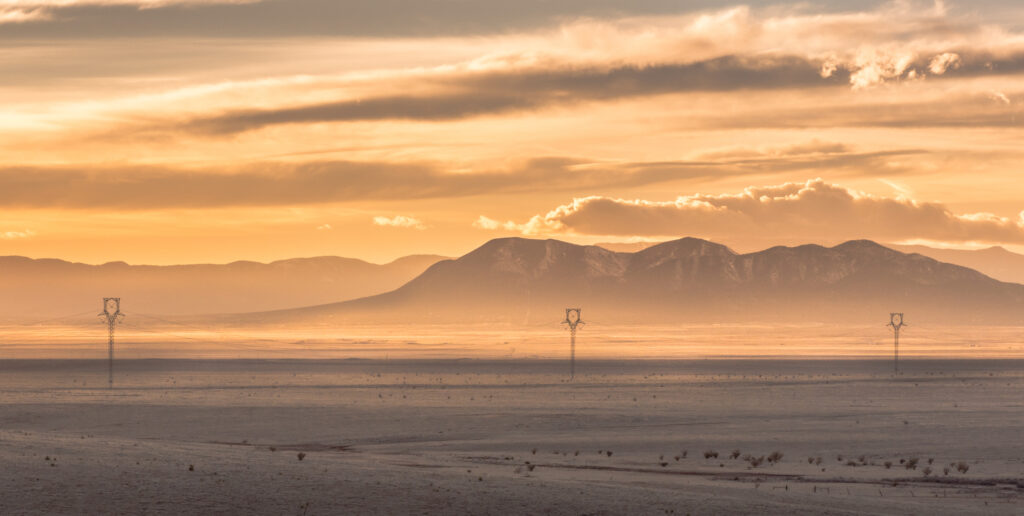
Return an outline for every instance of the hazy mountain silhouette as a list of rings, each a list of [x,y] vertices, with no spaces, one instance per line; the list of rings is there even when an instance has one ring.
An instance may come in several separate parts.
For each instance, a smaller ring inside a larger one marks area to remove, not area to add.
[[[1015,253],[998,246],[973,250],[949,249],[941,249],[918,245],[892,246],[896,250],[909,253],[918,253],[945,262],[960,265],[974,269],[998,280],[1017,283],[1024,283],[1024,255]]]
[[[335,322],[354,321],[425,322],[496,321],[530,325],[556,321],[567,305],[584,307],[584,319],[602,323],[754,321],[777,322],[887,322],[889,311],[905,311],[909,322],[975,323],[1016,323],[1024,319],[1024,285],[1004,283],[965,267],[943,263],[918,254],[905,254],[867,240],[850,241],[830,248],[814,245],[774,248],[740,255],[721,245],[692,237],[663,243],[634,253],[616,252],[597,246],[581,246],[555,240],[495,239],[458,259],[440,261],[396,291],[348,302],[257,315],[267,321],[314,319]]]
[[[207,264],[164,266],[131,265],[121,262],[93,265],[50,259],[32,259],[14,256],[0,257],[0,318],[24,317],[37,318],[83,312],[93,308],[98,313],[101,308],[101,297],[122,296],[125,312],[166,314],[219,313],[263,311],[341,301],[388,291],[400,286],[444,257],[420,255],[404,257],[382,266],[351,258],[327,257],[293,259],[264,263],[241,261],[220,265]]]

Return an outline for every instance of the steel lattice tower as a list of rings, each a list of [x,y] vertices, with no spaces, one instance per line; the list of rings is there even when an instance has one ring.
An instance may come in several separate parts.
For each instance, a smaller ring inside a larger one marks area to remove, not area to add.
[[[890,322],[887,326],[891,327],[894,333],[894,370],[895,374],[899,375],[899,358],[898,349],[900,329],[905,325],[903,318],[904,313],[890,313]]]
[[[113,370],[114,348],[115,326],[123,319],[124,315],[120,310],[120,298],[103,298],[103,312],[97,315],[102,318],[105,318],[108,328],[108,388],[112,388],[113,382]]]
[[[562,324],[567,324],[570,331],[570,380],[574,379],[575,359],[575,351],[576,333],[578,325],[585,324],[581,318],[581,308],[565,308],[566,317]]]

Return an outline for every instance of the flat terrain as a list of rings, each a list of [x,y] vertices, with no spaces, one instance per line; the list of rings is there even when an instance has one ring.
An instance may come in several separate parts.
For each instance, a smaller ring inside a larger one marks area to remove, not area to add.
[[[565,360],[174,360],[118,360],[114,389],[108,389],[104,360],[5,360],[0,366],[0,514],[351,514],[355,513],[602,514],[1024,514],[1024,360],[907,359],[902,376],[893,377],[891,360],[739,360],[586,360],[578,362],[575,382],[568,382]]]

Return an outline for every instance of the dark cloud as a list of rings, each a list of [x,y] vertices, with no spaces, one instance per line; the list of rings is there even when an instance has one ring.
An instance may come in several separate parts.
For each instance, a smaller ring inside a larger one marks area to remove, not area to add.
[[[431,121],[448,120],[518,110],[527,110],[557,104],[618,99],[689,91],[732,91],[748,89],[804,88],[846,84],[848,77],[840,72],[829,78],[820,77],[821,63],[792,56],[770,56],[748,57],[728,56],[694,63],[615,67],[610,69],[590,68],[570,68],[535,71],[470,74],[456,78],[433,80],[437,85],[450,92],[427,96],[392,96],[343,101],[289,108],[235,111],[191,121],[185,125],[186,129],[212,133],[235,133],[278,124],[406,119]]]
[[[292,205],[373,200],[395,200],[456,197],[473,195],[535,192],[539,187],[576,194],[598,192],[610,188],[639,186],[666,182],[807,170],[857,173],[899,173],[883,163],[890,156],[919,154],[923,151],[908,150],[887,152],[783,156],[741,160],[620,163],[595,163],[566,158],[537,158],[511,170],[452,174],[432,164],[330,161],[301,163],[265,163],[248,166],[238,171],[194,170],[151,167],[44,168],[17,167],[0,169],[0,206],[30,208],[59,207],[71,208],[140,209]]]
[[[52,21],[5,25],[0,28],[0,40],[101,38],[204,37],[212,38],[235,37],[255,38],[264,37],[351,36],[370,37],[419,37],[492,34],[556,24],[560,21],[582,17],[598,18],[637,15],[662,15],[718,8],[722,3],[711,0],[693,0],[683,3],[673,0],[518,0],[514,2],[494,0],[266,0],[259,3],[236,5],[175,6],[158,9],[139,9],[129,6],[91,6],[54,9]],[[815,3],[816,9],[826,11],[854,7],[854,2],[842,0]],[[757,6],[777,3],[770,0],[753,0],[743,4]]]

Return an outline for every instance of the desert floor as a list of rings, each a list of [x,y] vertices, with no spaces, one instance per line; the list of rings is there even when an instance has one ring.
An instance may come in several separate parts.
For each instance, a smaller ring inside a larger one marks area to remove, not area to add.
[[[105,360],[7,360],[0,363],[0,514],[351,514],[355,513],[600,514],[703,514],[726,513],[829,514],[1023,514],[1024,502],[1024,360],[906,360],[897,378],[888,360],[734,360],[580,360],[572,383],[564,360],[119,360],[113,389],[108,389]],[[769,462],[772,452],[782,453],[781,461]]]

